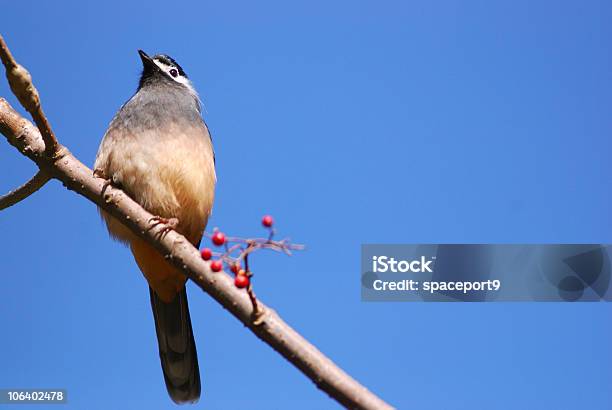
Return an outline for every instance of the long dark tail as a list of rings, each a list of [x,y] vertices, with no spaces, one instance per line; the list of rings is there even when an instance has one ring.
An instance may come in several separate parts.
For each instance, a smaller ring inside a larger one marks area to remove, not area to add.
[[[201,390],[201,386],[197,354],[190,318],[186,291],[185,287],[171,303],[164,303],[150,287],[151,304],[154,316],[161,363],[167,390],[172,400],[177,404],[186,403],[193,403],[199,400]]]

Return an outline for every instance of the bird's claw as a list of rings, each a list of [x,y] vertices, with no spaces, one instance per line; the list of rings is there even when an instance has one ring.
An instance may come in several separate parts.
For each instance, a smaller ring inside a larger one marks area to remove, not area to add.
[[[104,179],[104,183],[103,183],[101,191],[101,194],[103,197],[107,189],[112,183],[112,179],[107,177],[105,173],[102,169],[94,169],[93,174],[94,178],[99,178]]]
[[[176,218],[166,218],[159,216],[155,216],[151,218],[150,217],[149,222],[151,225],[150,229],[154,228],[161,224],[164,225],[158,233],[159,237],[162,238],[169,232],[175,230],[179,223],[179,220]]]
[[[97,178],[100,178],[108,180],[109,179],[105,174],[105,172],[101,169],[98,168],[93,171],[93,176]]]

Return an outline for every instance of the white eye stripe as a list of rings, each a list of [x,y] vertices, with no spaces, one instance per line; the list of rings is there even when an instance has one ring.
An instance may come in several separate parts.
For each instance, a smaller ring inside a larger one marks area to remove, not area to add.
[[[161,61],[157,59],[154,59],[155,64],[159,67],[165,72],[169,72],[172,69],[176,69],[176,68]]]
[[[193,87],[190,80],[179,73],[177,68],[173,66],[167,64],[157,59],[153,59],[154,63],[164,72],[168,73],[169,77],[175,81],[187,87],[194,96],[199,102],[199,98],[197,93]],[[176,70],[178,74],[176,77],[169,73],[172,70]]]

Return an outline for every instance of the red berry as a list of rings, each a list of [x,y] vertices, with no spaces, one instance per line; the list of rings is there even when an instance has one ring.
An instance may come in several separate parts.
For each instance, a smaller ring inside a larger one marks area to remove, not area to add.
[[[240,269],[240,265],[237,261],[236,263],[231,264],[231,270],[234,274],[238,274],[238,273]]]
[[[245,288],[249,285],[250,281],[249,277],[247,275],[241,274],[242,275],[237,275],[235,279],[235,286],[238,288]]]
[[[265,215],[262,219],[262,224],[263,226],[268,228],[272,227],[273,223],[273,219],[272,216],[268,215]]]
[[[212,257],[212,250],[209,248],[203,248],[201,251],[201,255],[202,259],[206,261],[211,259]]]
[[[218,272],[222,270],[223,266],[222,262],[219,260],[215,260],[211,262],[210,267],[213,272]]]
[[[211,239],[212,239],[212,241],[215,245],[220,246],[224,244],[226,239],[224,234],[222,232],[218,231],[214,233]]]

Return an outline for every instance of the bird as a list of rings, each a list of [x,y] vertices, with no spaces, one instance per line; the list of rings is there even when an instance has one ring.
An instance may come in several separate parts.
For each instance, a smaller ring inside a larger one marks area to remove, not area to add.
[[[101,141],[94,164],[94,174],[107,179],[108,183],[121,189],[155,217],[151,220],[152,225],[162,223],[186,237],[194,246],[198,248],[213,207],[216,181],[215,155],[209,130],[202,116],[200,99],[191,81],[180,65],[168,55],[158,54],[151,57],[142,50],[138,50],[142,65],[142,71],[136,92],[119,110],[113,118]],[[111,237],[129,246],[137,265],[148,283],[162,370],[169,397],[177,404],[198,402],[201,392],[201,384],[197,354],[186,293],[186,276],[171,265],[150,245],[132,232],[111,215],[98,208]]]

